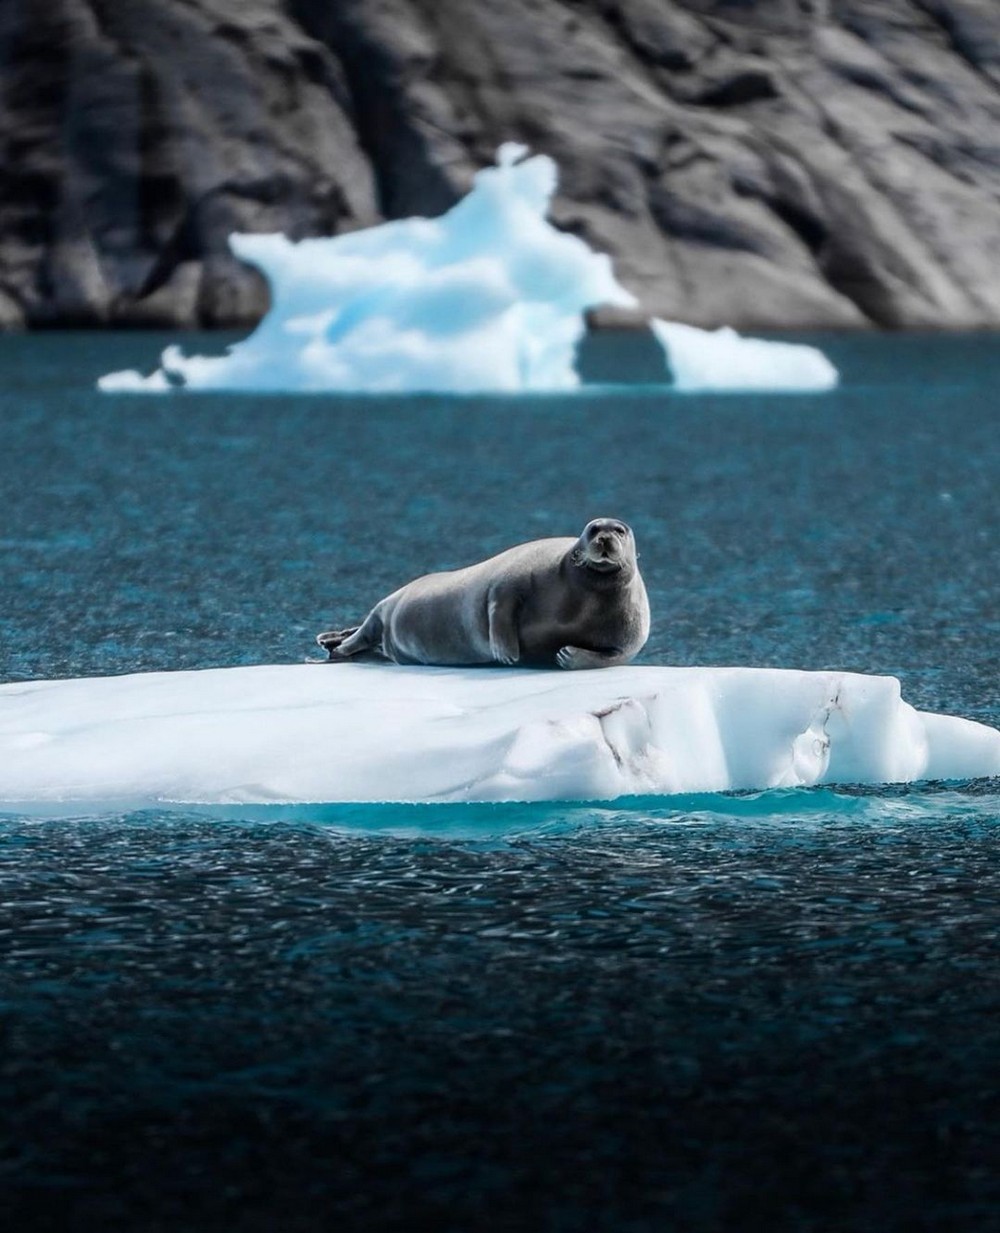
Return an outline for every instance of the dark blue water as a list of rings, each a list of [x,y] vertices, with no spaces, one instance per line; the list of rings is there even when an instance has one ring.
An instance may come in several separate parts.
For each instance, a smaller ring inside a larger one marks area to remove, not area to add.
[[[1000,783],[981,782],[900,789],[790,792],[607,805],[301,808],[230,816],[224,810],[0,822],[0,1196],[16,1230],[755,1230],[998,1229],[996,1096],[1000,1053]],[[1000,724],[1000,342],[986,337],[825,339],[846,380],[835,395],[680,397],[640,387],[545,398],[106,397],[91,389],[97,373],[151,360],[162,338],[55,335],[0,339],[0,676],[4,680],[302,659],[316,630],[347,621],[413,574],[469,562],[526,537],[574,533],[595,514],[623,516],[635,527],[655,618],[645,663],[763,664],[897,673],[912,703]],[[610,340],[592,367],[605,380],[627,356]]]

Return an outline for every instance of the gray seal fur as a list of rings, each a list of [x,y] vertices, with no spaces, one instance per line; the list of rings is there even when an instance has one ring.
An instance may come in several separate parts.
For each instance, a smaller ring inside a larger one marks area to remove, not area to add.
[[[630,528],[618,519],[600,518],[589,522],[579,538],[551,538],[522,543],[482,562],[452,571],[428,574],[410,582],[377,603],[360,626],[319,634],[317,640],[335,662],[363,653],[377,653],[397,663],[459,666],[494,664],[585,669],[625,664],[639,652],[649,635],[650,615],[647,594],[638,567],[634,536]]]

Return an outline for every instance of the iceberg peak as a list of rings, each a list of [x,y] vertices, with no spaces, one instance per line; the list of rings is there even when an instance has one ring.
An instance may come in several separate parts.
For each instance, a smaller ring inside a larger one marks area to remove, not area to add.
[[[505,142],[497,149],[496,162],[498,167],[505,168],[512,166],[526,158],[530,152],[527,145],[516,142]]]

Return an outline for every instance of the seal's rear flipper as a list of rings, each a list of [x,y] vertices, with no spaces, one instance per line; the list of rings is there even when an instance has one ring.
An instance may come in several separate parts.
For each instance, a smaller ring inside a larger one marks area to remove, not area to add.
[[[353,627],[341,630],[333,630],[320,633],[316,638],[317,643],[333,657],[334,653],[344,641],[356,633],[360,627]]]
[[[331,660],[341,660],[366,652],[377,652],[381,651],[382,619],[377,606],[368,615],[360,626],[340,630],[328,631],[317,636],[317,641],[328,653]]]

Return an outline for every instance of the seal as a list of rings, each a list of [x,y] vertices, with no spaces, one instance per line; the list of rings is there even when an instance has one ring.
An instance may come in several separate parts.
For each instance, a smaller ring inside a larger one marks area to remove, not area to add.
[[[634,536],[627,524],[611,517],[590,521],[578,538],[549,538],[520,544],[469,567],[421,576],[378,602],[359,626],[318,634],[317,641],[335,662],[363,653],[377,653],[397,663],[458,666],[492,664],[588,669],[624,664],[635,656],[647,640],[650,624],[648,597],[639,570]]]

